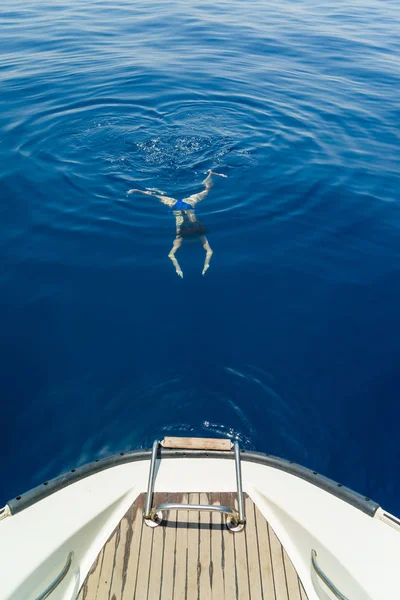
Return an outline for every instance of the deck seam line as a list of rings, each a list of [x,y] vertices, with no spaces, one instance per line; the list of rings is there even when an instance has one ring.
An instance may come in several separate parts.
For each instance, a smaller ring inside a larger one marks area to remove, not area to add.
[[[174,564],[173,571],[172,592],[172,600],[174,600],[175,596],[176,571],[176,557],[177,547],[176,549],[177,544],[178,524],[179,515],[179,511],[177,509],[176,513],[175,526],[175,533],[174,554]]]
[[[161,600],[162,596],[163,580],[164,562],[165,550],[165,542],[167,529],[167,525],[169,522],[169,512],[167,517],[166,524],[163,528],[163,538],[162,559],[161,564],[160,583],[160,587],[159,600]],[[169,493],[165,493],[165,500],[168,504],[169,500]]]
[[[147,589],[146,600],[153,600],[149,598],[150,581],[151,575],[151,568],[153,552],[154,538],[154,536],[155,528],[152,528],[151,533],[151,541],[150,556],[148,570],[147,585]]]
[[[275,577],[273,560],[272,556],[272,552],[270,536],[270,529],[268,521],[266,521],[267,526],[268,542],[269,546],[270,562],[271,566],[272,578],[274,590],[275,600],[276,600],[277,596],[276,592]]]
[[[235,537],[233,533],[228,530],[229,531],[228,536],[229,534],[233,536],[233,543],[234,557],[235,573],[236,593],[236,600],[240,600],[239,597],[239,591],[238,576],[237,569],[236,550],[236,546]],[[232,496],[233,498],[233,493]]]
[[[260,577],[260,584],[261,590],[262,600],[264,600],[264,594],[263,581],[261,563],[260,550],[258,532],[257,516],[256,511],[256,506],[254,502],[252,502],[253,506],[254,518],[255,529],[257,544],[257,549],[258,561]]]
[[[98,591],[99,588],[101,575],[103,566],[105,550],[105,546],[107,545],[107,541],[103,546],[102,551],[102,557],[98,580],[96,589],[95,598],[96,599],[97,599]]]
[[[123,518],[122,518],[117,526],[114,530],[116,534],[116,542],[114,551],[113,564],[110,581],[110,584],[108,596],[108,600],[110,600],[111,591],[113,582],[116,563],[116,558],[117,552],[121,538],[121,525]]]
[[[249,600],[251,600],[252,596],[252,594],[250,582],[249,563],[248,558],[248,554],[247,533],[247,529],[245,524],[243,531],[238,533],[240,535],[241,533],[244,534],[244,544],[246,556],[247,576],[248,584],[249,596]]]
[[[281,551],[283,567],[284,574],[285,578],[285,582],[287,594],[288,599],[290,600],[289,590],[288,585],[287,573],[285,559],[284,552],[284,548],[278,537],[276,536],[279,542],[281,547]]]
[[[134,589],[133,600],[135,599],[136,595],[137,584],[138,578],[139,568],[140,556],[140,552],[142,541],[143,533],[144,521],[142,517],[141,521],[140,534],[140,538],[138,546],[138,558],[136,568],[135,588]]]

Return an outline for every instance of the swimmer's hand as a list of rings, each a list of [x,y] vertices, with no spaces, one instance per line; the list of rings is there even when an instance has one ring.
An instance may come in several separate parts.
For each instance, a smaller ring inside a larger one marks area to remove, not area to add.
[[[202,274],[204,276],[206,272],[209,268],[210,265],[208,264],[206,265],[205,265],[203,269]]]

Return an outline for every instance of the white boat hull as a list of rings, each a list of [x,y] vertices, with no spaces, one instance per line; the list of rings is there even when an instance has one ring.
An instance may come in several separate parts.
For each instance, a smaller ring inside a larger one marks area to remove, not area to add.
[[[243,491],[248,494],[276,533],[294,565],[310,600],[331,599],[335,597],[312,566],[312,550],[316,551],[319,566],[345,597],[354,600],[387,600],[400,597],[398,558],[400,551],[400,522],[373,503],[312,472],[287,462],[246,452],[242,457]],[[149,467],[149,453],[131,453],[113,461],[105,461],[77,470],[65,478],[48,484],[9,503],[7,510],[14,513],[0,520],[0,600],[35,600],[62,570],[69,553],[73,551],[73,560],[66,576],[50,595],[51,600],[75,599],[91,566],[117,524],[138,496],[147,490]],[[164,458],[160,461],[154,491],[171,492],[231,492],[236,489],[233,461],[215,457],[212,452],[206,453],[162,451]]]

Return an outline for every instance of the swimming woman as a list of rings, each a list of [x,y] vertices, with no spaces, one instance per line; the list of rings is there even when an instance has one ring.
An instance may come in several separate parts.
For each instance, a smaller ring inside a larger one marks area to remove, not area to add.
[[[127,194],[139,193],[156,197],[164,204],[170,207],[172,213],[175,217],[176,227],[176,237],[170,252],[168,256],[171,260],[175,268],[178,275],[183,278],[183,273],[176,257],[176,252],[181,246],[184,239],[200,239],[206,254],[202,274],[204,276],[208,268],[213,253],[205,234],[208,232],[204,225],[198,220],[195,213],[197,203],[204,199],[213,186],[212,175],[217,175],[225,178],[228,176],[209,170],[207,176],[203,182],[205,189],[201,192],[192,195],[182,200],[177,200],[173,198],[157,194],[153,191],[133,189],[129,190]]]

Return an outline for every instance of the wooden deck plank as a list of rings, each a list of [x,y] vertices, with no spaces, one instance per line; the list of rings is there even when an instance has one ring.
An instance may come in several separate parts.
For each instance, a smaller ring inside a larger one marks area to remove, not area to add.
[[[211,536],[212,532],[211,527],[211,512],[201,511],[199,515],[200,519],[199,526],[199,582],[200,600],[211,600],[212,595],[211,588],[211,578],[210,574],[211,560]],[[204,505],[206,504],[210,504],[210,494],[200,493],[199,498],[199,503]]]
[[[237,581],[238,599],[241,600],[245,600],[250,599],[250,589],[246,541],[246,527],[238,532],[233,533],[235,561]],[[232,493],[232,502],[227,506],[234,507],[237,512],[238,510],[237,495]]]
[[[235,560],[234,541],[234,534],[224,525],[222,532],[223,558],[224,588],[224,594],[223,598],[236,599],[238,598],[237,591],[237,580]],[[233,493],[221,493],[221,505],[227,506],[231,506],[233,502]]]
[[[261,568],[261,580],[264,600],[276,600],[273,578],[271,556],[269,542],[267,522],[257,507],[254,504],[255,518],[255,523],[257,531],[257,535],[259,548],[259,556]]]
[[[176,528],[177,516],[177,511],[175,510],[165,514],[164,522],[162,527],[163,531],[164,539],[161,586],[162,586],[160,599],[164,600],[173,600],[175,559],[177,526]],[[166,495],[166,503],[182,503],[181,495],[174,493],[170,493]]]
[[[162,440],[161,444],[164,448],[179,449],[196,449],[207,450],[230,451],[233,446],[231,439],[213,438],[202,438],[180,437],[173,437],[167,436]]]
[[[282,546],[282,549],[286,579],[288,594],[290,600],[301,600],[301,597],[297,573],[285,549]]]
[[[104,553],[98,587],[96,596],[96,600],[108,600],[114,568],[114,562],[116,547],[117,533],[119,530],[119,525],[104,547]]]
[[[199,513],[195,511],[188,511],[188,528],[187,547],[188,551],[187,568],[187,599],[197,599],[199,594],[199,571],[200,567],[199,558]],[[199,493],[189,493],[189,504],[199,504]]]
[[[222,536],[223,528],[225,527],[224,518],[220,513],[212,512],[211,517],[211,580],[212,600],[221,600],[224,596],[224,584],[223,555],[223,540]],[[209,495],[210,499],[210,504],[217,505],[221,505],[219,493],[214,493]]]
[[[111,598],[115,598],[115,600],[120,600],[122,596],[123,569],[124,565],[124,558],[129,528],[131,524],[127,515],[125,515],[121,521],[119,529],[117,533],[116,546],[114,570],[113,571],[112,579],[109,596]]]
[[[141,494],[123,517],[98,555],[79,593],[78,600],[309,600],[292,562],[275,533],[249,497],[245,495],[246,526],[242,532],[231,533],[226,526],[226,518],[217,513],[189,511],[174,511],[164,514],[164,521],[159,527],[150,528],[143,523],[143,510],[145,494]],[[219,504],[237,507],[235,493],[155,493],[152,504],[164,503]]]
[[[147,593],[147,598],[151,600],[152,598],[157,599],[160,597],[161,587],[161,578],[163,563],[165,528],[164,526],[159,526],[153,529],[150,567],[149,576],[149,581]],[[153,504],[156,505],[166,503],[166,493],[158,493],[154,495]],[[139,598],[145,598],[144,595]]]
[[[263,600],[263,592],[261,580],[260,554],[255,519],[254,503],[248,495],[245,499],[245,515],[246,519],[245,532],[248,563],[248,568],[250,591],[251,598]]]
[[[82,586],[79,593],[77,597],[77,600],[84,600],[84,587]]]
[[[141,494],[133,506],[133,510],[130,514],[132,524],[128,532],[126,549],[124,559],[124,576],[122,588],[122,600],[130,600],[134,597],[137,575],[138,561],[143,526],[143,510],[145,498],[145,494]]]
[[[305,591],[302,583],[299,578],[299,587],[301,596],[301,600],[308,600],[308,598]]]
[[[186,600],[187,582],[188,544],[188,519],[189,511],[185,510],[179,510],[177,513],[177,521],[175,561],[174,578],[174,591],[173,600]],[[186,504],[189,503],[189,495],[185,493],[182,496],[182,503]]]
[[[283,560],[282,547],[275,533],[268,524],[268,529],[272,562],[274,584],[275,588],[276,600],[289,600],[287,588],[286,577]]]
[[[137,600],[143,600],[147,598],[147,592],[150,581],[151,566],[153,542],[153,536],[156,528],[149,527],[142,522],[142,530],[137,577],[134,599]]]
[[[103,559],[104,553],[104,547],[103,547],[91,568],[82,586],[81,591],[79,598],[83,600],[95,600],[97,592]]]

